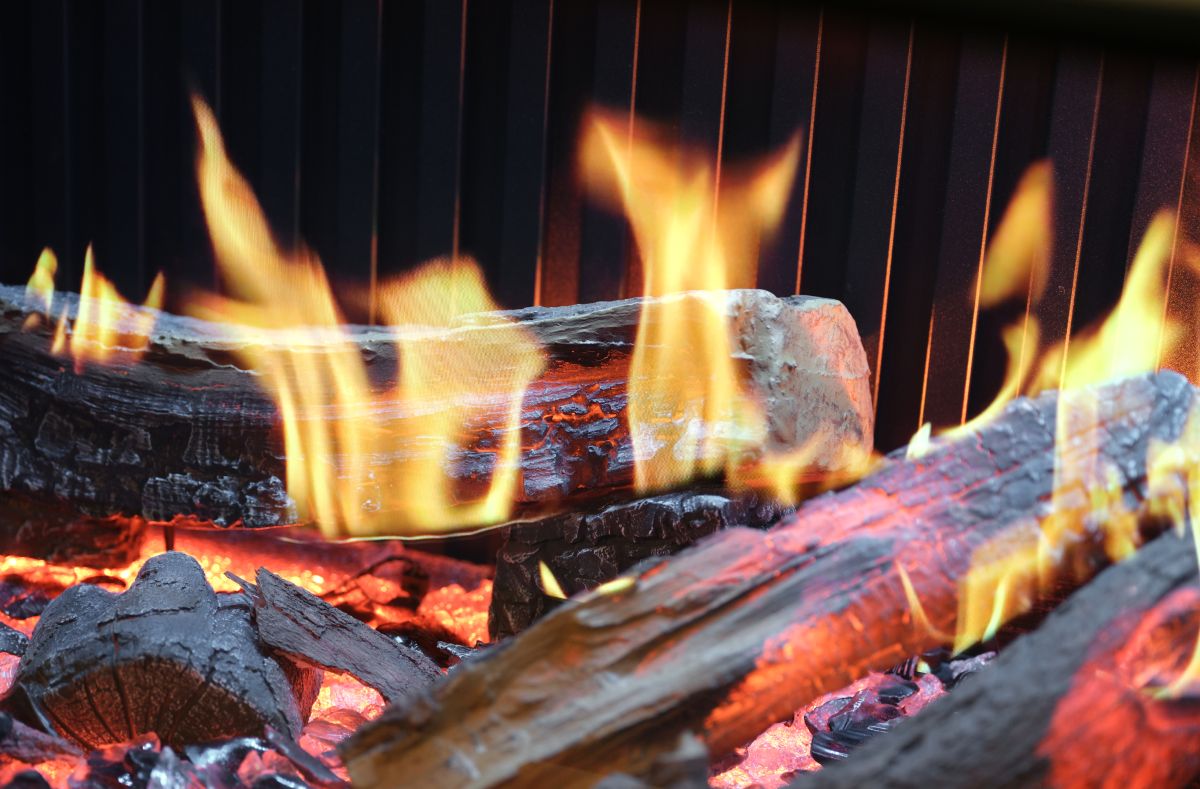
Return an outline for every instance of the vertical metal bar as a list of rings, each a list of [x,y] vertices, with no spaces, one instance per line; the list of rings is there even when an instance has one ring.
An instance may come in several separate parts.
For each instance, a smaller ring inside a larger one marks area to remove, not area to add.
[[[1191,153],[1198,92],[1200,88],[1200,65],[1197,65],[1194,73],[1186,139],[1180,181],[1176,203],[1170,255],[1163,299],[1163,307],[1157,342],[1156,359],[1156,369],[1162,370],[1165,330],[1173,283],[1174,272],[1178,251],[1179,233]]]
[[[540,307],[543,303],[542,293],[543,285],[546,209],[547,173],[546,165],[547,155],[546,137],[548,132],[552,59],[552,47],[554,28],[554,0],[549,0],[548,7],[546,54],[542,116],[541,176],[539,190],[537,248],[537,257],[535,273],[534,304]]]
[[[454,192],[451,259],[455,261],[459,256],[460,227],[461,219],[462,156],[465,75],[466,61],[468,0],[461,0],[460,39],[459,65],[457,99],[458,110],[456,128],[454,166]]]

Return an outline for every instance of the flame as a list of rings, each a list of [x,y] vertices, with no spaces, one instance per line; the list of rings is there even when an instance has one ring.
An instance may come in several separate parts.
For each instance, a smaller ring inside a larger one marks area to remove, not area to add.
[[[55,289],[54,280],[57,270],[58,263],[57,258],[53,251],[48,247],[43,249],[36,263],[34,272],[26,285],[26,296],[42,305],[42,314],[48,318],[51,312]]]
[[[520,411],[524,390],[544,366],[544,355],[534,337],[513,322],[490,324],[485,344],[449,330],[463,314],[497,309],[478,268],[470,260],[436,261],[405,277],[380,285],[380,306],[398,351],[399,379],[394,389],[374,389],[362,351],[350,335],[319,259],[308,250],[285,251],[277,245],[252,190],[227,157],[216,120],[203,100],[192,98],[200,139],[197,167],[202,203],[221,275],[229,296],[200,296],[193,308],[198,314],[234,325],[247,341],[243,355],[277,403],[282,418],[287,465],[287,488],[302,518],[316,521],[326,534],[424,533],[497,523],[507,518],[519,476]],[[498,411],[504,414],[487,490],[479,497],[464,497],[444,471],[462,447],[463,425]]]
[[[539,561],[538,567],[540,584],[544,594],[550,597],[560,599],[566,599],[567,597],[556,577],[544,561]]]
[[[742,463],[762,450],[768,432],[763,407],[743,385],[735,359],[728,315],[728,289],[754,287],[759,240],[780,222],[800,154],[798,137],[759,166],[744,172],[722,173],[718,152],[671,145],[660,131],[640,123],[636,135],[628,134],[627,119],[596,111],[585,128],[580,152],[587,186],[601,200],[623,209],[631,224],[643,263],[645,296],[658,298],[644,302],[629,374],[629,422],[635,453],[635,482],[638,492],[661,489],[724,470],[733,477]]]
[[[162,306],[165,287],[163,273],[158,273],[140,310],[131,308],[112,283],[99,273],[95,266],[93,250],[90,244],[86,250],[78,307],[74,321],[68,320],[68,306],[64,305],[57,320],[51,345],[51,354],[60,355],[69,350],[75,362],[76,372],[81,372],[86,361],[105,363],[119,357],[127,362],[135,360],[146,350],[157,315]],[[51,249],[46,248],[41,253],[26,288],[26,295],[41,306],[42,313],[26,321],[25,329],[32,329],[42,317],[49,321],[55,294],[54,279],[59,261]]]
[[[1015,295],[1029,293],[1034,301],[1040,300],[1048,281],[1051,243],[1053,235],[1053,172],[1050,162],[1042,161],[1030,166],[1023,175],[1005,212],[988,246],[979,292],[980,306],[992,307]]]

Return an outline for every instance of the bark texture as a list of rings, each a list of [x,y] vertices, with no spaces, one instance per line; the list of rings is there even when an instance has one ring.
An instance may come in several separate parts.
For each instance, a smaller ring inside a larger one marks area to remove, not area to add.
[[[647,559],[668,556],[729,525],[764,529],[779,520],[790,509],[751,493],[735,496],[723,493],[690,491],[663,494],[609,505],[593,512],[572,512],[505,527],[497,556],[495,580],[489,611],[489,627],[493,639],[514,636],[560,603],[545,593],[541,586],[539,563],[544,562],[568,596],[594,588]]]
[[[1055,507],[1087,510],[1095,490],[1081,484],[1067,496],[1053,497],[1057,395],[1014,401],[997,421],[956,441],[938,440],[922,458],[892,457],[875,473],[849,489],[813,499],[770,531],[727,529],[627,579],[565,603],[521,634],[465,664],[420,702],[395,706],[343,745],[344,758],[357,786],[382,788],[403,779],[431,785],[493,786],[509,782],[583,786],[612,771],[644,776],[658,755],[670,750],[682,731],[695,731],[717,758],[822,694],[939,645],[941,639],[913,620],[898,567],[904,567],[934,628],[953,633],[959,581],[967,573],[975,550],[998,539],[1034,539],[1039,521]],[[1146,458],[1150,440],[1178,438],[1194,401],[1194,390],[1180,375],[1165,373],[1129,379],[1092,390],[1096,421],[1067,421],[1060,452],[1065,463],[1097,460],[1114,470],[1103,485],[1113,484],[1130,511],[1137,511],[1146,493]],[[1080,549],[1069,552],[1086,569],[1098,569],[1101,562]],[[1099,535],[1083,534],[1081,546],[1100,554]]]
[[[309,592],[264,569],[258,569],[256,585],[244,584],[254,603],[254,626],[261,640],[299,663],[351,675],[380,692],[388,703],[405,701],[425,689],[442,676],[436,665],[417,649],[404,646]]]
[[[130,740],[151,731],[172,747],[230,737],[262,734],[266,725],[297,737],[320,687],[319,672],[298,668],[260,648],[250,620],[250,604],[244,595],[216,595],[196,561],[183,553],[165,553],[148,560],[129,589],[117,595],[90,585],[71,586],[45,609],[19,667],[14,690],[25,695],[44,725],[88,749]]]
[[[118,355],[108,364],[87,363],[78,374],[70,359],[49,353],[51,326],[44,320],[28,330],[26,323],[35,307],[19,288],[0,288],[0,490],[21,492],[40,504],[68,503],[71,517],[123,515],[154,521],[182,521],[255,527],[287,524],[297,518],[285,487],[285,456],[277,408],[259,386],[257,373],[240,367],[237,354],[247,346],[231,327],[159,313],[148,348],[140,360]],[[525,393],[520,421],[522,447],[520,480],[515,496],[518,513],[541,512],[633,485],[634,451],[627,423],[627,377],[642,301],[627,301],[468,316],[446,334],[447,341],[467,343],[479,354],[505,334],[490,328],[501,318],[517,320],[539,339],[548,354],[547,366]],[[854,451],[870,449],[873,425],[866,359],[852,319],[839,302],[811,297],[777,298],[762,291],[731,291],[724,308],[732,320],[735,359],[741,375],[769,413],[767,449],[809,448],[814,474],[838,471]],[[477,495],[490,477],[506,422],[506,411],[498,393],[495,409],[463,427],[468,437],[446,462],[446,473],[466,496]],[[373,384],[383,392],[397,381],[397,351],[389,331],[350,326]],[[394,430],[413,417],[401,403],[386,403],[377,412],[379,429]],[[368,459],[384,466],[407,454],[443,450],[426,444],[398,445],[394,455]],[[375,500],[381,519],[404,504],[365,490],[363,498]],[[55,302],[74,310],[78,297],[59,293]],[[337,412],[304,417],[337,421]],[[702,429],[720,436],[723,426],[715,423]],[[138,308],[127,308],[123,319],[131,322]],[[0,523],[0,537],[16,527]],[[699,299],[682,293],[670,299]]]
[[[1196,647],[1196,630],[1200,620],[1200,580],[1190,539],[1165,534],[1127,560],[1104,571],[1050,615],[1038,629],[1012,643],[990,665],[924,711],[856,751],[850,759],[795,782],[794,787],[855,789],[877,783],[882,775],[893,787],[1088,787],[1185,786],[1200,776],[1200,704],[1195,687],[1178,698],[1156,698],[1154,693],[1174,677]]]

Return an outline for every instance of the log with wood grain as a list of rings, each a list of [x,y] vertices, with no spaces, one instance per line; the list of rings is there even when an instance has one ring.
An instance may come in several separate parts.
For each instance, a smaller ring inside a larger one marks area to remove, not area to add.
[[[853,789],[878,783],[882,775],[894,787],[1054,786],[1063,789],[1077,787],[1186,786],[1200,777],[1200,684],[1194,683],[1177,693],[1165,693],[1197,647],[1197,630],[1200,625],[1200,582],[1191,537],[1161,536],[1126,561],[1109,568],[1063,603],[1034,631],[1012,642],[981,674],[970,677],[945,698],[854,752],[854,757],[796,781],[796,789]]]
[[[944,643],[935,630],[954,633],[960,582],[979,547],[999,539],[1036,540],[1038,523],[1049,515],[1086,517],[1094,491],[1084,484],[1054,497],[1058,396],[1051,393],[1011,403],[996,421],[957,440],[939,440],[920,458],[889,457],[882,468],[853,487],[814,499],[768,532],[727,529],[668,559],[566,603],[513,639],[465,663],[420,701],[393,707],[343,746],[343,756],[357,786],[393,786],[402,780],[426,785],[493,786],[514,780],[527,785],[583,786],[612,771],[641,776],[688,731],[698,734],[715,757],[729,752],[820,695],[846,686],[872,669],[881,670]],[[1177,374],[1161,372],[1086,390],[1095,420],[1065,420],[1060,452],[1063,463],[1099,462],[1112,470],[1103,483],[1133,513],[1145,500],[1147,453],[1153,440],[1176,440],[1195,401],[1194,387]],[[1084,530],[1067,554],[1077,570],[1098,570],[1103,564],[1102,536]],[[932,628],[916,622],[899,569],[904,567]],[[1161,525],[1145,519],[1147,534]]]
[[[289,524],[297,518],[284,484],[286,460],[278,409],[240,358],[249,341],[233,326],[159,313],[144,355],[116,355],[106,364],[87,362],[78,374],[70,358],[50,353],[53,321],[30,319],[39,306],[17,287],[0,287],[0,491],[19,493],[31,502],[21,510],[67,514],[39,518],[131,516],[145,520],[257,527]],[[627,421],[627,376],[643,300],[636,300],[464,316],[444,337],[481,353],[507,333],[494,331],[498,321],[517,321],[544,346],[548,363],[525,393],[520,422],[522,450],[515,516],[552,510],[633,486],[634,452]],[[724,307],[730,320],[736,366],[752,394],[763,402],[768,417],[766,450],[808,449],[813,473],[835,472],[871,448],[873,424],[866,359],[851,317],[837,301],[808,297],[777,298],[763,291],[731,291]],[[465,439],[445,464],[448,477],[469,496],[489,479],[507,414],[498,392],[489,416],[464,425]],[[362,352],[370,383],[382,392],[395,387],[398,355],[392,332],[378,327],[345,327]],[[414,418],[401,403],[378,405],[377,424],[387,431]],[[0,508],[0,540],[32,525]],[[409,453],[431,450],[400,444],[389,457],[369,457],[367,463],[386,465]],[[79,297],[57,293],[54,301],[74,315]],[[142,308],[124,307],[120,325],[131,325]],[[328,411],[307,417],[336,421],[340,415]],[[405,503],[384,501],[381,516]],[[695,294],[679,294],[666,299],[699,299]],[[721,424],[704,428],[720,436]]]

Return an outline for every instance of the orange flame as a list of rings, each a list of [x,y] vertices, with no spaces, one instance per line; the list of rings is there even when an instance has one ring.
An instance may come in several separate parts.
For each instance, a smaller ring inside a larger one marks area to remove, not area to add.
[[[197,169],[203,206],[221,276],[231,296],[198,298],[196,312],[235,325],[248,341],[242,354],[276,401],[283,421],[288,491],[303,518],[316,521],[326,534],[423,533],[497,523],[508,516],[519,474],[520,408],[525,389],[545,364],[537,341],[516,323],[489,325],[487,344],[469,342],[468,330],[449,331],[463,314],[496,309],[477,266],[466,260],[430,263],[409,276],[381,285],[380,309],[394,328],[380,338],[395,343],[401,367],[395,391],[375,391],[362,352],[346,327],[318,257],[304,249],[286,253],[276,243],[250,187],[228,159],[215,118],[203,100],[192,99],[200,137]],[[463,502],[445,469],[460,448],[464,424],[496,410],[506,415],[486,494]]]
[[[635,451],[635,484],[639,491],[660,489],[723,470],[735,476],[741,463],[760,452],[766,440],[766,420],[762,406],[744,386],[735,363],[727,299],[728,289],[754,286],[759,239],[780,221],[798,161],[798,137],[760,166],[744,172],[723,173],[712,152],[670,145],[661,133],[640,123],[638,135],[628,135],[627,119],[596,112],[586,127],[580,152],[587,185],[601,199],[624,210],[632,226],[643,262],[645,296],[661,298],[644,303],[629,375],[629,423]]]
[[[74,321],[69,321],[67,305],[63,307],[56,325],[51,346],[51,353],[57,355],[69,350],[75,361],[75,370],[80,373],[87,359],[102,364],[119,357],[129,362],[140,356],[148,347],[150,334],[163,301],[165,282],[161,272],[156,276],[141,309],[133,309],[120,295],[113,284],[96,270],[92,248],[89,244],[86,250],[78,307]],[[57,270],[57,259],[52,250],[46,247],[41,254],[26,288],[26,294],[42,307],[44,318],[49,319],[55,294],[54,277]],[[33,322],[27,320],[25,329],[33,328]]]

